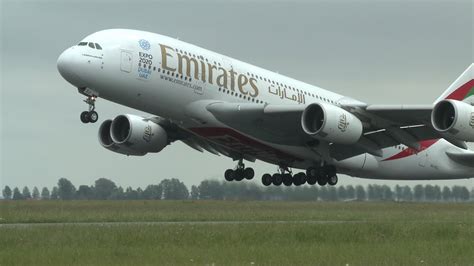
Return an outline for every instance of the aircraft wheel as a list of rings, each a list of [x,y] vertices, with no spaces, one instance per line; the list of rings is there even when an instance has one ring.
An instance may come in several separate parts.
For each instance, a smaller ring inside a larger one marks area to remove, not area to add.
[[[262,177],[262,183],[264,186],[268,186],[272,184],[272,177],[271,175],[267,173],[268,174],[264,174]]]
[[[282,184],[283,180],[283,178],[281,174],[274,174],[272,177],[272,181],[273,185],[278,186],[280,186]]]
[[[234,171],[234,180],[236,181],[240,181],[244,179],[244,170],[242,169],[238,169]]]
[[[255,174],[255,173],[253,168],[245,168],[245,170],[243,172],[244,177],[249,180],[253,179]]]
[[[318,169],[314,167],[310,167],[308,168],[307,168],[306,172],[306,176],[309,177],[317,177],[318,171]]]
[[[85,111],[80,114],[80,119],[82,123],[89,123],[88,113],[90,112]]]
[[[308,175],[307,179],[307,183],[310,185],[315,185],[317,181],[317,178],[315,177],[309,177]]]
[[[322,176],[318,179],[317,183],[321,186],[325,186],[328,182],[328,178],[326,176]]]
[[[87,115],[89,122],[93,123],[97,122],[99,117],[98,118],[98,113],[95,111],[89,111]]]
[[[225,172],[224,176],[226,181],[233,181],[234,179],[234,170],[230,169],[227,169]]]
[[[329,185],[333,186],[337,184],[338,180],[338,179],[337,175],[332,175],[334,176],[329,177],[328,182]]]
[[[291,186],[292,184],[293,183],[291,174],[284,174],[282,178],[282,181],[285,186]]]

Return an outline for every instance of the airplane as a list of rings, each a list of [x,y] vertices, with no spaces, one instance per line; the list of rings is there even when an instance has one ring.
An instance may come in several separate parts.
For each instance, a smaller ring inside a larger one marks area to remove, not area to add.
[[[291,78],[176,39],[149,32],[127,29],[109,29],[93,33],[63,52],[58,58],[57,67],[60,75],[83,95],[89,108],[79,115],[82,123],[96,123],[99,117],[95,109],[95,102],[98,97],[151,114],[150,118],[129,114],[122,114],[101,123],[98,134],[100,144],[106,149],[129,156],[142,156],[149,153],[158,153],[175,141],[180,141],[197,151],[226,156],[237,162],[235,168],[225,170],[223,177],[228,181],[251,180],[256,172],[244,163],[260,160],[277,166],[276,173],[263,173],[261,180],[264,186],[337,185],[339,173],[362,178],[401,180],[429,180],[470,178],[474,176],[474,151],[469,150],[466,142],[474,142],[474,64],[470,65],[432,105],[382,105],[365,103]]]

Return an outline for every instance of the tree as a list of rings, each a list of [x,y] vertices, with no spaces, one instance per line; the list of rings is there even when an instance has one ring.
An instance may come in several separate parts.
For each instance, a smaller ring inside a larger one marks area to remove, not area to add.
[[[148,185],[143,192],[143,198],[146,199],[156,199],[161,200],[163,195],[163,187],[160,185]]]
[[[42,191],[41,192],[41,198],[44,199],[50,199],[50,192],[48,188],[47,187],[43,187]]]
[[[116,189],[117,188],[116,184],[112,181],[108,179],[104,178],[100,178],[95,181],[95,194],[97,199],[109,199],[112,194]]]
[[[189,195],[189,192],[185,184],[178,179],[174,178],[170,179],[166,179],[162,180],[159,185],[162,187],[163,193],[163,199],[170,200],[177,200],[188,199]]]
[[[193,185],[191,187],[191,191],[190,193],[191,199],[196,200],[199,198],[199,190],[197,186]]]
[[[214,180],[203,180],[200,184],[198,188],[199,188],[199,198],[202,199],[213,199],[217,200],[219,199],[223,199],[224,193],[222,184],[218,181]]]
[[[449,187],[445,186],[444,185],[442,192],[442,199],[445,201],[450,201],[452,197],[451,190]]]
[[[402,190],[402,197],[404,201],[412,201],[413,199],[413,195],[411,187],[407,186],[404,186]]]
[[[123,188],[121,187],[117,187],[119,188],[116,188],[110,196],[110,199],[115,200],[121,200],[125,198],[125,194]]]
[[[140,199],[139,198],[139,193],[131,187],[127,187],[125,193],[125,199],[132,200]]]
[[[416,185],[414,188],[414,198],[416,201],[420,201],[423,200],[424,196],[424,190],[422,185]]]
[[[38,188],[35,186],[33,189],[32,195],[33,199],[37,199],[36,200],[40,199],[40,194]]]
[[[22,200],[23,198],[23,196],[20,192],[20,191],[16,186],[13,191],[13,200]]]
[[[54,186],[51,192],[51,194],[50,199],[57,200],[55,199],[59,199],[59,190],[57,186]]]
[[[24,199],[31,199],[32,196],[31,195],[29,188],[26,186],[25,186],[22,191],[23,200]]]
[[[5,187],[2,192],[3,196],[3,198],[8,200],[11,199],[12,195],[12,191],[10,187],[9,186],[5,186]]]
[[[403,188],[401,186],[397,185],[396,184],[395,191],[395,197],[396,201],[401,201],[403,198]]]
[[[80,185],[76,193],[76,198],[79,199],[83,200],[92,199],[94,198],[94,195],[93,188],[89,187],[91,186],[84,185]]]
[[[356,198],[355,194],[355,190],[353,186],[352,185],[348,185],[346,188],[347,199],[351,199],[352,200]]]
[[[347,198],[347,192],[344,186],[339,186],[337,189],[337,200],[346,200]]]
[[[74,199],[76,192],[76,190],[73,184],[69,180],[65,178],[62,178],[58,180],[58,193],[59,199],[64,200],[69,200]]]
[[[366,199],[366,193],[364,187],[360,185],[357,185],[355,189],[355,195],[357,200],[360,201],[365,201]]]

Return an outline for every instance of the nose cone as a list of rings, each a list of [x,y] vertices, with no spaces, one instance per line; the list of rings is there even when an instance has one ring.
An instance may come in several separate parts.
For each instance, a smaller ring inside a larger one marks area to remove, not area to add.
[[[77,57],[78,56],[72,48],[69,48],[62,53],[58,58],[57,63],[57,67],[59,72],[63,78],[73,85],[77,87],[85,87],[84,81],[81,80],[79,76],[80,68],[79,61]]]

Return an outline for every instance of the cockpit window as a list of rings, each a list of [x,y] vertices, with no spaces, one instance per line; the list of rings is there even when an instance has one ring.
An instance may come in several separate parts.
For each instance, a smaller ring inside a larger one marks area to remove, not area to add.
[[[81,42],[77,45],[79,46],[83,46],[87,45],[87,42]]]
[[[102,47],[97,43],[95,43],[95,45],[96,49],[101,50],[102,50]]]
[[[89,48],[90,47],[94,49],[95,49],[94,43],[90,42],[88,44]]]

